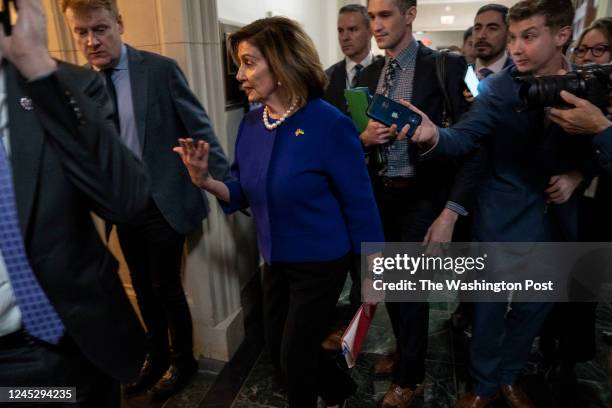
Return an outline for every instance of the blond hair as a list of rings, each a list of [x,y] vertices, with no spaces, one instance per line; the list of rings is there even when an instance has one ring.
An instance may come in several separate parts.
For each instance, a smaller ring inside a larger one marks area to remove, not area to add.
[[[61,5],[62,12],[65,13],[68,8],[69,8],[76,12],[91,11],[97,9],[107,9],[116,19],[119,15],[119,12],[116,0],[62,0]]]

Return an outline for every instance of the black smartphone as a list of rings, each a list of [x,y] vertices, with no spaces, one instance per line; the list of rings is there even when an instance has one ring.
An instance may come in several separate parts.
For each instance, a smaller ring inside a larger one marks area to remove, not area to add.
[[[397,125],[398,133],[406,124],[411,125],[406,137],[411,138],[418,127],[421,123],[422,119],[421,115],[402,105],[380,94],[376,94],[369,105],[367,112],[368,117],[387,126]]]
[[[5,35],[9,37],[12,33],[12,27],[11,22],[12,24],[11,13],[11,4],[12,2],[14,7],[14,0],[2,0],[2,8],[0,11],[0,21],[4,29]]]

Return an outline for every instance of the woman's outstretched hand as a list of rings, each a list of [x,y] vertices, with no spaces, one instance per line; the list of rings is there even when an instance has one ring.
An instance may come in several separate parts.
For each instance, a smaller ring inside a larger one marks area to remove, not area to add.
[[[208,157],[210,148],[209,144],[201,140],[195,141],[190,138],[179,138],[178,142],[180,146],[173,149],[181,158],[188,171],[193,184],[202,189],[205,189],[210,179],[208,169]]]

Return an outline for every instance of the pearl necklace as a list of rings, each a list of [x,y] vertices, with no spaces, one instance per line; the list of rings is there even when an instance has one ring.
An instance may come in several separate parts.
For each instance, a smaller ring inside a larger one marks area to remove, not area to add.
[[[265,127],[269,130],[273,130],[282,124],[291,113],[292,113],[296,106],[295,101],[284,114],[277,120],[273,123],[269,123],[269,110],[268,106],[265,106],[263,112],[263,122]]]

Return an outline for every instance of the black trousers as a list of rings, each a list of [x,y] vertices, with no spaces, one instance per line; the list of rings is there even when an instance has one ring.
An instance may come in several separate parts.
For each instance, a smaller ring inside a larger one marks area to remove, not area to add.
[[[185,237],[177,233],[167,222],[153,201],[151,200],[148,208],[131,223],[117,226],[119,241],[129,269],[138,304],[147,330],[150,357],[162,362],[172,360],[179,368],[193,364],[193,332],[191,315],[181,282],[181,267]],[[172,355],[170,355],[169,336],[171,341]]]
[[[331,355],[325,353],[320,344],[327,334],[327,329],[350,266],[350,255],[329,262],[279,263],[264,266],[263,277],[264,321],[266,340],[273,363],[280,372],[288,390],[289,404],[291,408],[301,407],[312,408],[317,407],[317,396],[321,396],[328,405],[335,405],[353,393],[356,389],[355,383],[339,366]]]
[[[27,338],[26,335],[14,334],[8,336],[17,337],[13,344],[0,346],[0,385],[4,387],[76,387],[76,403],[55,403],[51,404],[37,403],[0,403],[0,407],[34,407],[51,406],[55,407],[112,408],[120,406],[119,382],[101,371],[96,367],[82,354],[73,341],[66,337],[56,346]]]
[[[431,192],[416,182],[412,186],[402,189],[392,189],[383,186],[381,181],[375,179],[375,192],[385,235],[386,242],[422,242],[429,228],[440,212],[432,203]],[[392,378],[393,383],[403,388],[408,387],[413,388],[424,381],[425,373],[425,363],[428,341],[429,315],[429,304],[424,302],[401,303],[387,302],[386,307],[391,322],[397,345],[398,359],[394,366]]]

